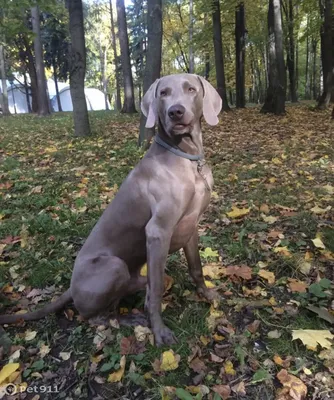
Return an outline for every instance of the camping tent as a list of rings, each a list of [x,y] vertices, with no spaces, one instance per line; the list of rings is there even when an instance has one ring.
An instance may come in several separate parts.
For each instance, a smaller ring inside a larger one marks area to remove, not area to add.
[[[28,113],[29,109],[27,99],[26,87],[22,84],[17,82],[13,83],[8,83],[7,87],[8,95],[8,102],[10,113],[14,114],[19,113]],[[31,104],[30,88],[28,89],[28,94],[30,101],[30,106]]]
[[[18,81],[12,83],[8,82],[8,100],[10,112],[13,114],[20,113],[29,113],[29,108],[27,98],[26,87]],[[88,110],[105,110],[105,98],[103,92],[97,89],[91,88],[85,88],[86,101]],[[58,82],[59,95],[63,111],[73,111],[73,107],[71,98],[69,85],[63,82]],[[47,83],[48,90],[51,101],[51,105],[54,111],[59,111],[56,94],[55,84],[53,80],[49,79]],[[30,88],[27,88],[28,92],[29,100],[31,106],[32,101]],[[108,109],[111,109],[109,101],[108,102]]]
[[[85,88],[85,93],[87,106],[88,110],[106,110],[104,93],[98,89],[90,88]],[[62,109],[64,111],[73,111],[73,107],[72,102],[70,91],[70,87],[66,85],[59,93]],[[51,100],[51,105],[55,112],[59,111],[58,107],[57,98],[55,95]],[[111,109],[109,101],[108,102],[108,109]]]

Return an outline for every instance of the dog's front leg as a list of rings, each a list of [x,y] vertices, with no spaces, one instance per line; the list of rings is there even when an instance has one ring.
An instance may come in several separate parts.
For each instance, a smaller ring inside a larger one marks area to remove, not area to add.
[[[196,286],[198,294],[199,294],[206,298],[210,302],[214,300],[219,298],[219,295],[213,290],[206,287],[204,278],[203,274],[202,265],[199,252],[198,245],[198,232],[196,231],[191,238],[187,244],[184,248],[185,255],[187,260],[189,272]]]
[[[162,344],[170,345],[176,342],[176,339],[172,331],[166,327],[162,319],[161,312],[161,306],[164,289],[164,271],[169,250],[172,232],[159,218],[152,217],[146,228],[147,261],[148,267],[148,303],[147,305],[151,327],[155,338],[155,342],[157,346],[164,345]]]

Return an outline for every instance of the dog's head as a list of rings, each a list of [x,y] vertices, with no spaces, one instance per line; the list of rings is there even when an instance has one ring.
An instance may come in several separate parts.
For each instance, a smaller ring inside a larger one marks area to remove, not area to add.
[[[193,128],[198,124],[203,116],[207,123],[211,125],[215,125],[219,122],[218,115],[222,106],[222,101],[219,95],[212,85],[202,77],[192,74],[178,74],[163,77],[155,81],[150,87],[143,98],[141,105],[141,109],[143,113],[147,118],[146,127],[151,129],[159,120],[165,132],[170,136],[189,134],[191,135]]]

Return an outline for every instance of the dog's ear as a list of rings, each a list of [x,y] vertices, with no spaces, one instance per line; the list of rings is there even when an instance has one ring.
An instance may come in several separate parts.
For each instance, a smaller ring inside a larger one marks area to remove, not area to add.
[[[157,79],[150,87],[145,94],[142,100],[141,105],[141,109],[143,113],[147,119],[145,127],[148,128],[153,128],[158,118],[157,101],[156,93],[158,84],[159,83],[159,79]]]
[[[197,77],[200,81],[204,92],[203,105],[203,115],[206,121],[210,125],[217,125],[219,121],[218,116],[221,110],[222,106],[222,100],[220,96],[216,90],[207,80],[200,76]]]

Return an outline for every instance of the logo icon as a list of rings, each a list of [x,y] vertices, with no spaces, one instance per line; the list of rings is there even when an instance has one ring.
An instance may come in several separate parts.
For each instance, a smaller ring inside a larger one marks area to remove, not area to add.
[[[16,385],[11,383],[10,383],[6,385],[5,390],[5,394],[9,395],[13,395],[16,394],[17,390]]]

